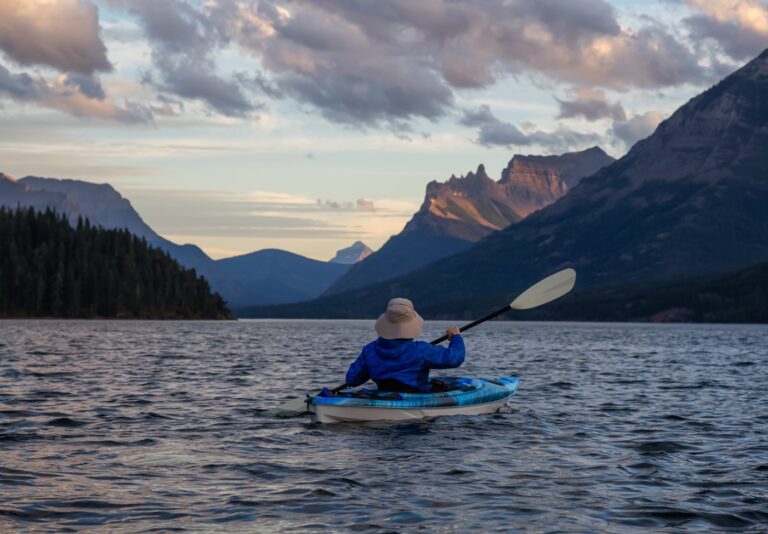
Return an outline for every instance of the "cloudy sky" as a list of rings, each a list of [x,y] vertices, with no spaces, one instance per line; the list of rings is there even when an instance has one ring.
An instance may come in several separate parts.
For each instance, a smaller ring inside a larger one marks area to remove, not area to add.
[[[321,259],[359,238],[376,248],[399,229],[421,202],[426,182],[473,170],[480,162],[495,177],[514,153],[551,154],[598,145],[617,157],[683,103],[768,47],[768,0],[326,0],[298,1],[224,0],[0,0],[0,170],[18,177],[33,174],[111,183],[127,196],[152,227],[177,242],[196,242],[215,258],[277,246]]]

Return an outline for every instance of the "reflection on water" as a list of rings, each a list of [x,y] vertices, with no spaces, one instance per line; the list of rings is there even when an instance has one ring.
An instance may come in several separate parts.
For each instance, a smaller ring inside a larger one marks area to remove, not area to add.
[[[521,387],[502,413],[490,416],[456,417],[394,425],[313,425],[305,419],[271,419],[262,413],[288,396],[310,387],[340,384],[347,364],[371,335],[371,322],[334,321],[174,322],[107,322],[0,321],[0,529],[62,530],[90,526],[134,532],[175,528],[210,532],[344,530],[507,531],[511,529],[621,532],[632,529],[763,531],[768,521],[768,328],[757,326],[679,326],[492,323],[467,333],[468,359],[458,374],[473,376],[520,375]],[[425,339],[437,336],[446,324],[427,323]]]

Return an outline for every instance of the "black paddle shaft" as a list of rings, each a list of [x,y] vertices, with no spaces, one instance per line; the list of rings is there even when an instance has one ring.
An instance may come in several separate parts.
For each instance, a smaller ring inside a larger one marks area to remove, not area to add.
[[[511,309],[510,305],[506,305],[498,310],[492,312],[487,315],[468,324],[461,327],[460,332],[464,332],[480,324],[497,317]],[[446,334],[432,341],[431,344],[435,345],[441,343],[449,338],[447,334]]]
[[[482,323],[495,318],[510,310],[511,309],[510,305],[505,305],[505,306],[495,311],[494,311],[483,317],[465,325],[460,328],[460,332],[464,332]],[[450,337],[446,334],[430,342],[432,345],[436,345],[448,339]],[[344,384],[335,388],[330,393],[335,394],[343,390],[348,388],[348,384]]]

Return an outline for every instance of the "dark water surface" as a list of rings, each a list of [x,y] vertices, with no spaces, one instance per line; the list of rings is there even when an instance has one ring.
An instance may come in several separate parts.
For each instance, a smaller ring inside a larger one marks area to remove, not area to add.
[[[397,425],[315,425],[304,418],[273,419],[261,413],[290,394],[314,385],[337,385],[358,348],[371,337],[371,322],[110,322],[0,321],[0,532],[89,530],[103,532],[194,531],[198,532],[343,531],[566,531],[768,531],[768,328],[759,326],[675,326],[493,323],[467,334],[468,360],[459,374],[474,376],[521,375],[521,388],[500,415],[457,417]],[[425,337],[437,336],[445,325],[428,322]]]

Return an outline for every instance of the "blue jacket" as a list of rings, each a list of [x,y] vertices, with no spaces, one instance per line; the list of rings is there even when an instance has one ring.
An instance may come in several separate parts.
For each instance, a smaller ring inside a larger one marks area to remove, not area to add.
[[[410,339],[387,340],[380,338],[364,347],[360,355],[350,366],[346,376],[346,384],[351,387],[360,385],[371,379],[375,381],[393,379],[424,392],[430,392],[429,369],[458,368],[464,361],[465,353],[464,342],[460,335],[453,335],[448,348]]]

